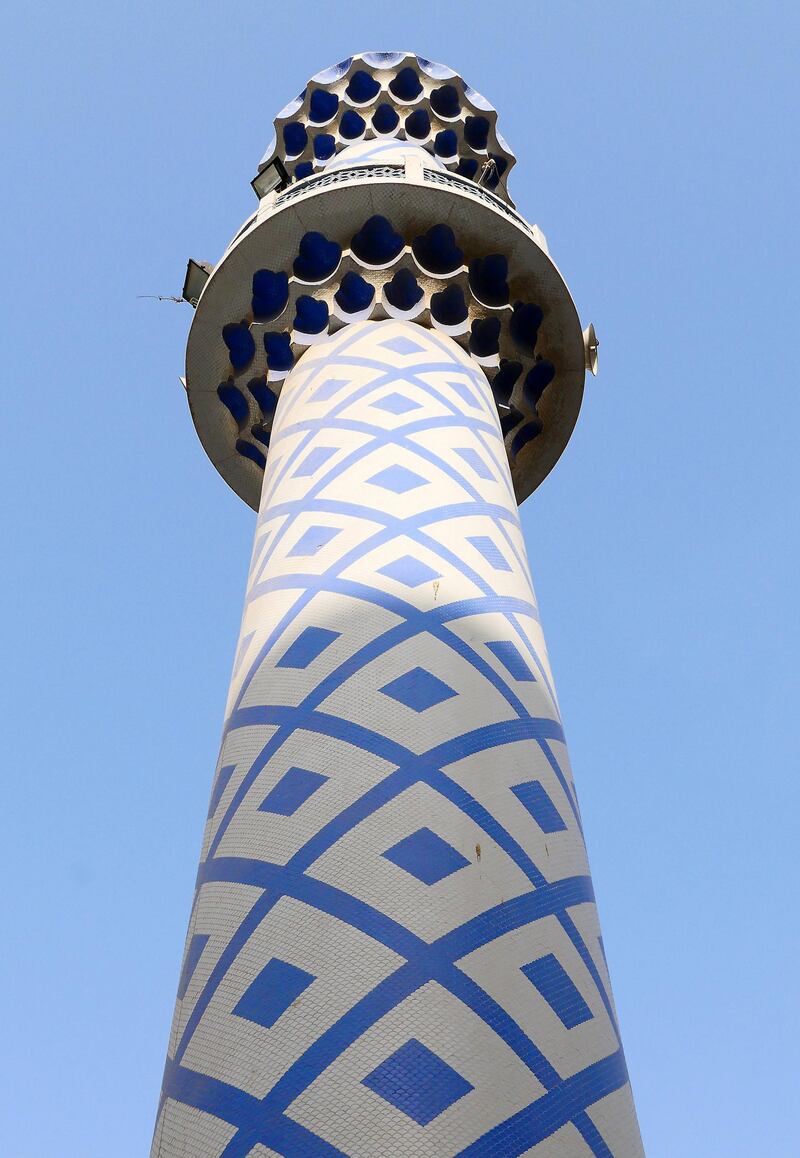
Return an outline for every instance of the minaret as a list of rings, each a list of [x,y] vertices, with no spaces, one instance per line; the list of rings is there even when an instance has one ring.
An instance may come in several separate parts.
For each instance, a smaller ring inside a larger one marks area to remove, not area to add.
[[[184,293],[196,306],[187,349],[186,390],[198,436],[219,473],[258,514],[242,623],[204,837],[151,1158],[556,1158],[643,1155],[613,1003],[572,777],[517,509],[548,473],[570,439],[597,344],[591,326],[585,332],[541,232],[514,209],[505,185],[514,157],[497,131],[495,110],[449,69],[408,53],[366,53],[318,74],[276,120],[277,140],[252,183],[261,200],[214,269],[191,262]]]

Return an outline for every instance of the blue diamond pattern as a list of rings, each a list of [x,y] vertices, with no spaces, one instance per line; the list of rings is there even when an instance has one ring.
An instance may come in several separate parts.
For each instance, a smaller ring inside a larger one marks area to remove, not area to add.
[[[495,543],[487,536],[473,536],[467,540],[483,557],[490,566],[495,570],[511,572],[511,567]]]
[[[349,379],[330,379],[320,385],[313,396],[312,402],[327,401],[344,386],[348,384]]]
[[[474,448],[457,448],[456,452],[475,472],[481,478],[487,480],[494,480],[494,475],[479,454]]]
[[[507,639],[493,642],[487,642],[486,646],[500,661],[514,679],[520,682],[535,682],[535,679],[515,644]]]
[[[298,478],[311,476],[327,462],[331,456],[335,454],[337,448],[326,446],[318,446],[313,448],[294,472],[292,476]]]
[[[379,573],[384,575],[410,588],[415,588],[427,581],[431,581],[439,578],[440,574],[427,565],[409,555],[406,555],[379,569]]]
[[[394,392],[379,400],[373,403],[374,407],[397,416],[419,408],[420,404],[396,392]]]
[[[559,1018],[566,1028],[571,1029],[591,1019],[593,1015],[577,988],[554,954],[549,954],[522,967],[521,971],[537,989]]]
[[[339,529],[320,525],[313,525],[305,531],[295,545],[288,553],[288,557],[309,556],[314,555],[331,541],[339,533]]]
[[[316,978],[311,974],[291,964],[273,957],[252,983],[233,1010],[233,1014],[270,1029],[287,1009]]]
[[[473,409],[480,409],[480,403],[477,401],[473,392],[465,382],[455,380],[448,383],[451,387],[467,406]]]
[[[426,485],[427,480],[401,465],[395,464],[381,471],[367,481],[371,484],[393,492],[397,494],[403,494],[422,485]]]
[[[416,667],[381,688],[381,692],[418,713],[422,712],[458,694],[437,677],[420,667]]]
[[[194,934],[188,948],[179,983],[178,996],[180,1000],[184,999],[193,975],[199,962],[201,956],[210,938],[210,934]]]
[[[398,336],[381,343],[381,346],[395,353],[409,355],[415,353],[422,353],[423,347],[403,336]]]
[[[423,827],[397,843],[381,855],[420,881],[429,886],[438,882],[458,871],[469,864],[468,860],[451,845],[427,827]]]
[[[511,790],[520,802],[534,819],[542,831],[546,833],[551,833],[565,830],[567,826],[542,784],[538,781],[530,781],[513,786]]]
[[[291,767],[271,790],[259,806],[259,811],[267,812],[288,817],[294,814],[297,810],[328,778],[322,774],[297,767]]]
[[[423,1127],[427,1125],[474,1088],[466,1079],[419,1041],[412,1038],[363,1079],[363,1084],[392,1106]]]
[[[276,667],[300,669],[304,669],[324,651],[335,639],[339,637],[340,633],[324,628],[309,626],[295,640],[276,664]]]

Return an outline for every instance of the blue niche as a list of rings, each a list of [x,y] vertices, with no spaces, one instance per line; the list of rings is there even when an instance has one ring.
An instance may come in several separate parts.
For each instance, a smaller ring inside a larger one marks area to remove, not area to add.
[[[293,264],[294,275],[300,280],[313,283],[322,281],[333,273],[338,266],[341,256],[341,248],[337,243],[327,240],[320,232],[310,231],[303,236],[299,244],[299,253]]]
[[[244,369],[255,355],[255,343],[246,321],[240,323],[232,323],[224,326],[222,332],[222,338],[228,350],[231,364],[236,370]]]
[[[285,150],[288,157],[294,157],[302,154],[306,146],[308,138],[307,132],[305,126],[300,122],[292,122],[283,126],[283,137]]]
[[[253,379],[247,384],[247,388],[257,403],[263,415],[270,416],[274,414],[277,403],[277,397],[267,384],[266,379],[262,377]]]
[[[321,89],[314,89],[310,97],[309,114],[311,122],[319,124],[326,124],[334,117],[338,109],[339,103],[338,97],[334,94]]]
[[[446,84],[432,91],[430,95],[430,103],[436,114],[444,119],[456,119],[460,113],[460,103],[457,89],[452,84]]]
[[[395,109],[389,104],[384,103],[378,106],[372,118],[372,123],[373,127],[378,134],[386,135],[394,132],[399,123],[399,115]]]
[[[252,281],[252,294],[251,307],[254,318],[258,320],[268,320],[277,316],[284,310],[288,301],[288,277],[285,272],[263,269],[255,272]]]
[[[329,317],[328,304],[324,301],[319,301],[308,295],[301,295],[295,303],[295,315],[293,328],[303,334],[314,335],[321,333],[327,329]]]
[[[312,161],[304,161],[296,165],[294,172],[295,179],[300,180],[312,175],[314,170],[314,167]]]
[[[478,168],[478,163],[476,159],[472,158],[464,158],[459,161],[456,171],[459,175],[463,176],[474,181]]]
[[[392,80],[389,85],[390,92],[402,103],[409,103],[415,101],[422,93],[422,85],[414,69],[410,67],[404,67]]]
[[[456,245],[454,233],[451,228],[443,223],[434,226],[426,233],[415,239],[412,244],[413,253],[421,268],[433,274],[446,274],[454,272],[463,265],[463,251]]]
[[[434,139],[434,148],[436,156],[446,159],[455,157],[457,155],[458,145],[457,135],[453,129],[446,129],[437,133]]]
[[[340,286],[335,295],[335,301],[344,313],[357,314],[367,309],[374,298],[375,290],[373,286],[357,274],[351,271],[345,274]]]
[[[263,423],[256,423],[251,428],[251,435],[257,440],[262,443],[265,447],[269,447],[270,439],[270,431],[266,429]]]
[[[466,320],[468,312],[463,292],[460,286],[450,285],[443,290],[431,296],[431,312],[435,320],[439,323],[446,326],[458,326]]]
[[[512,407],[500,415],[500,426],[504,438],[523,420],[524,416],[521,412]]]
[[[404,126],[407,137],[417,140],[427,140],[431,130],[431,123],[427,110],[423,109],[418,109],[409,115],[405,121]]]
[[[419,285],[412,273],[405,268],[397,271],[392,280],[385,285],[384,290],[387,301],[397,310],[407,312],[413,309],[420,301],[423,296],[423,289]]]
[[[261,470],[265,469],[266,463],[266,459],[263,453],[255,446],[251,443],[243,439],[239,439],[236,443],[236,449],[239,454],[255,463]]]
[[[490,127],[489,122],[485,117],[479,116],[468,116],[465,121],[464,128],[464,136],[467,143],[474,150],[483,152],[487,148],[489,129]]]
[[[319,134],[314,139],[313,146],[314,156],[319,160],[327,160],[334,156],[336,149],[336,144],[335,137],[330,134]]]
[[[363,70],[358,70],[351,76],[346,89],[346,94],[354,104],[363,104],[373,99],[380,90],[380,84],[371,74]]]
[[[511,445],[511,452],[512,456],[516,456],[520,451],[540,434],[543,428],[543,422],[537,417],[520,428],[514,436]]]
[[[478,358],[487,358],[497,354],[499,350],[500,322],[498,318],[491,317],[484,319],[475,319],[472,324],[469,345],[469,351]]]
[[[231,382],[224,382],[218,386],[217,393],[220,400],[229,411],[239,427],[249,418],[249,408],[247,400],[242,392]]]
[[[529,405],[535,409],[544,391],[555,376],[555,366],[546,359],[539,359],[527,374],[523,389],[524,396]]]
[[[531,303],[515,302],[509,328],[511,336],[515,343],[522,352],[529,356],[534,354],[539,328],[543,319],[543,311],[536,305]]]
[[[364,120],[358,113],[353,110],[347,110],[342,116],[339,128],[340,133],[343,138],[347,140],[355,140],[363,136],[366,129],[366,124]]]
[[[381,215],[373,215],[353,237],[351,243],[351,250],[357,258],[367,264],[377,266],[388,264],[398,256],[404,247],[404,239],[400,234],[396,233],[388,220]]]
[[[287,371],[291,369],[294,363],[294,357],[291,349],[290,334],[283,332],[270,332],[264,334],[264,344],[268,369],[275,371]]]
[[[494,162],[494,166],[489,168],[485,181],[485,186],[492,190],[498,186],[500,179],[508,166],[508,162],[506,158],[493,154],[489,154],[489,159]]]
[[[469,282],[471,291],[480,302],[492,307],[501,307],[509,302],[509,290],[507,282],[508,264],[506,257],[501,254],[491,254],[483,258],[475,258],[469,265]]]
[[[510,399],[517,381],[522,371],[522,364],[502,358],[499,368],[492,381],[492,389],[497,403],[506,406],[510,404]]]

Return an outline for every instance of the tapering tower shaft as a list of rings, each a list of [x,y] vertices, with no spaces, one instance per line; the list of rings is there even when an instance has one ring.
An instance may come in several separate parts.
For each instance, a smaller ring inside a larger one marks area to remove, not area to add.
[[[483,370],[449,337],[406,321],[357,322],[310,349],[285,379],[274,418],[240,636],[185,953],[152,1158],[427,1158],[597,1155],[636,1158],[642,1154],[598,926],[579,813],[494,397]]]

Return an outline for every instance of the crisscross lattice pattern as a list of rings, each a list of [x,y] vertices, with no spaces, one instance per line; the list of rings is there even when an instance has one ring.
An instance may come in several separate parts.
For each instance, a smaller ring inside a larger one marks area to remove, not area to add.
[[[576,800],[494,402],[484,374],[450,339],[404,322],[357,323],[303,356],[281,393],[265,477],[241,633],[186,949],[153,1151],[154,1158],[474,1158],[642,1155],[602,950]]]

